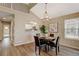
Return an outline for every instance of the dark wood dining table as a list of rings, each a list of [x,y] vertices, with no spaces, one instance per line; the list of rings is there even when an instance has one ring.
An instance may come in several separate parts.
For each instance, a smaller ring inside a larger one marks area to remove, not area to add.
[[[50,42],[54,42],[56,38],[54,37],[39,37],[40,42],[44,43],[48,46]],[[46,47],[45,51],[47,52],[49,49],[50,48],[47,49]]]
[[[54,41],[55,39],[55,37],[39,37],[40,40],[44,40],[50,42],[50,41]]]

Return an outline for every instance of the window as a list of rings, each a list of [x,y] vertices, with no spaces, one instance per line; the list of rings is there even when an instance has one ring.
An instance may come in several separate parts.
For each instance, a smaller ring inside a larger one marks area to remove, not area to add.
[[[78,39],[79,37],[79,19],[77,18],[78,19],[73,19],[65,20],[64,22],[65,34],[65,38],[69,38]]]

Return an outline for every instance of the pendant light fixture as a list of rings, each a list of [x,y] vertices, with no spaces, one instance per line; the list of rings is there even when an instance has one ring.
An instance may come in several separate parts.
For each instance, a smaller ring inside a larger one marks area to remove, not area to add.
[[[42,19],[46,20],[50,20],[49,19],[47,8],[47,3],[45,3],[45,7],[44,18]]]

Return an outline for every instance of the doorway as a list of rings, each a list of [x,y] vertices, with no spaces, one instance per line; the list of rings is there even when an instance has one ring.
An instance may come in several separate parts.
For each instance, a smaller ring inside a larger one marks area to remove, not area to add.
[[[14,14],[9,13],[0,11],[0,48],[8,48],[8,47],[13,45],[14,41]]]
[[[10,27],[11,23],[12,22],[8,22],[2,21],[3,29],[3,38],[2,43],[3,47],[7,47],[10,46],[10,42],[11,38],[10,36],[11,34],[10,35],[11,31],[11,25]]]

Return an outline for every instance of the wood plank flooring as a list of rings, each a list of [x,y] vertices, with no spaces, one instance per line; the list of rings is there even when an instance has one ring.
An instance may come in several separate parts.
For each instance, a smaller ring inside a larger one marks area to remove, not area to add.
[[[35,53],[35,49],[34,49],[34,43],[26,44],[25,45],[20,45],[20,46],[13,46],[9,44],[10,42],[7,41],[3,43],[2,41],[0,42],[0,56],[38,56],[38,52],[37,53]],[[58,53],[58,56],[79,56],[79,51],[78,50],[74,50],[75,49],[67,48],[68,47],[60,46],[60,52]],[[53,49],[46,53],[44,50],[41,50],[41,55],[40,56],[56,56],[56,54],[55,54],[55,49]],[[7,44],[7,43],[9,43]],[[6,43],[6,44],[5,43]]]

